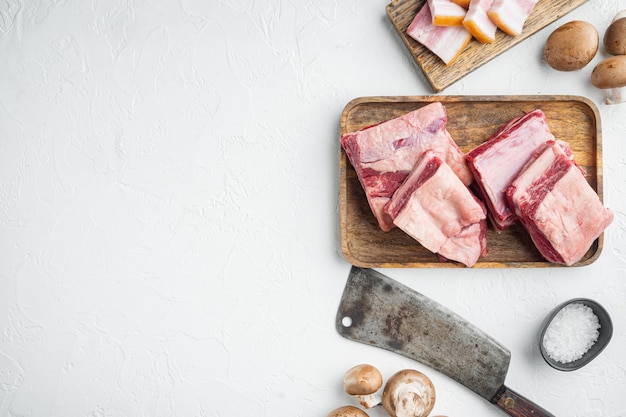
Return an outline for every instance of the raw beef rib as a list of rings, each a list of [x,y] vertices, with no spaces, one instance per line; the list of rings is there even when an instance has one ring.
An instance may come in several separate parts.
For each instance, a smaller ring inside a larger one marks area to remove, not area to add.
[[[516,218],[506,199],[505,190],[524,165],[538,148],[547,142],[554,141],[554,137],[550,131],[545,115],[541,110],[537,109],[522,116],[510,120],[485,142],[470,151],[467,155],[468,165],[474,176],[477,191],[486,203],[490,220],[497,230],[504,230],[515,222]]]
[[[454,173],[451,168],[431,151],[426,151],[409,176],[396,192],[385,208],[395,224],[427,249],[447,259],[460,262],[470,267],[476,263],[480,256],[486,254],[486,211],[484,207]]]
[[[384,207],[394,193],[409,174],[423,152],[430,149],[450,166],[463,183],[468,185],[474,180],[467,166],[464,155],[446,129],[447,118],[445,108],[441,103],[435,102],[404,115],[358,131],[344,134],[341,139],[341,144],[354,168],[366,195],[370,207],[383,231],[391,230],[394,226],[392,220],[384,211]]]
[[[535,245],[544,258],[551,262],[572,266],[583,257],[597,238],[612,221],[614,216],[612,212],[603,206],[597,194],[586,180],[581,169],[567,152],[568,148],[557,142],[552,142],[544,145],[540,148],[506,190],[506,196],[522,224],[529,233]]]

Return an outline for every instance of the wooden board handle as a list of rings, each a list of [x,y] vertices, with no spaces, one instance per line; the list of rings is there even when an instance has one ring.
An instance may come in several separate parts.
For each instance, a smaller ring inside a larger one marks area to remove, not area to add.
[[[503,386],[492,402],[507,414],[514,417],[555,417],[555,416],[541,407],[535,404],[531,401],[505,386]]]

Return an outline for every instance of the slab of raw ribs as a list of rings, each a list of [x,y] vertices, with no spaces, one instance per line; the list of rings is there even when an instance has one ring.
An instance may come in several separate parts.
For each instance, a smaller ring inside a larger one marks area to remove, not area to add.
[[[583,171],[575,162],[567,145],[560,141],[543,144],[531,158],[506,191],[507,200],[524,227],[530,235],[537,249],[548,261],[569,266],[579,261],[586,253],[593,243],[612,221],[614,216],[611,210],[604,207],[597,194],[585,179]]]
[[[421,156],[426,150],[430,150],[448,164],[465,185],[469,185],[473,179],[465,160],[465,156],[451,137],[446,128],[447,117],[445,108],[440,102],[435,102],[398,117],[342,136],[341,143],[351,164],[354,168],[366,195],[370,207],[377,220],[379,227],[384,231],[389,231],[395,226],[391,217],[384,211],[384,207],[412,170]]]
[[[540,146],[555,139],[549,128],[545,115],[541,110],[537,109],[507,122],[493,135],[480,145],[468,152],[467,157],[468,165],[474,176],[476,186],[481,197],[487,205],[489,218],[491,222],[497,230],[504,230],[517,221],[515,214],[511,209],[505,195],[506,189],[525,164]]]
[[[464,155],[446,129],[447,118],[445,108],[441,103],[435,102],[399,117],[343,135],[341,143],[365,192],[370,207],[381,229],[386,232],[396,226],[442,259],[456,261],[470,267],[487,254],[486,230],[488,218],[498,232],[519,221],[527,231],[539,252],[548,261],[569,266],[581,260],[593,243],[613,220],[613,213],[602,205],[598,195],[586,180],[584,171],[576,162],[572,151],[565,141],[556,139],[550,130],[545,114],[539,109],[511,119],[485,141]]]
[[[446,259],[460,262],[469,267],[473,266],[479,258],[487,253],[486,244],[486,212],[485,208],[445,162],[435,155],[433,151],[429,150],[423,153],[415,168],[395,193],[389,203],[385,206],[385,210],[393,220],[394,224],[416,240],[427,249]]]

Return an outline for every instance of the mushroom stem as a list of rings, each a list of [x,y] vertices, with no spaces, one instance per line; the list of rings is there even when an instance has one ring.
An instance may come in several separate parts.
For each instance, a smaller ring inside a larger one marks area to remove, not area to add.
[[[374,407],[380,404],[382,400],[381,396],[377,394],[370,394],[368,395],[357,395],[355,396],[359,402],[361,406],[362,406],[366,409],[369,409]]]
[[[616,87],[609,90],[609,96],[605,98],[605,104],[609,105],[613,104],[617,104],[626,102],[626,87]]]

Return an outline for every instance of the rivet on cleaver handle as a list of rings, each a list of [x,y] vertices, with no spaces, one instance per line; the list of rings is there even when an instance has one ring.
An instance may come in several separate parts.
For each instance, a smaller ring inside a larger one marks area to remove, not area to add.
[[[512,417],[547,417],[554,416],[504,385],[510,361],[510,352],[495,340],[447,308],[406,286],[374,270],[359,268],[353,266],[348,277],[336,318],[336,329],[345,338],[391,351],[422,363],[450,377],[494,404]]]

